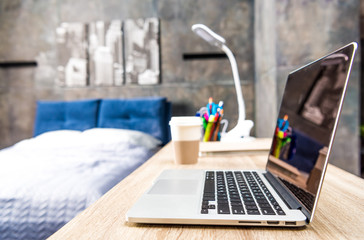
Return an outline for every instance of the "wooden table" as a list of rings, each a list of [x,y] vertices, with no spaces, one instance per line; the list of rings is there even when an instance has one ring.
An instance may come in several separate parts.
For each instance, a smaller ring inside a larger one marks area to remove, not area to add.
[[[212,226],[168,225],[146,225],[129,223],[125,221],[125,214],[142,194],[150,187],[152,181],[165,169],[176,168],[199,169],[249,169],[264,168],[267,160],[267,153],[249,153],[240,152],[236,154],[220,155],[206,155],[201,157],[196,165],[176,165],[173,161],[172,145],[168,144],[142,166],[118,184],[92,205],[77,216],[52,236],[49,239],[187,239],[294,239],[364,239],[364,180],[329,164],[316,213],[313,222],[305,227],[289,229],[285,228]]]

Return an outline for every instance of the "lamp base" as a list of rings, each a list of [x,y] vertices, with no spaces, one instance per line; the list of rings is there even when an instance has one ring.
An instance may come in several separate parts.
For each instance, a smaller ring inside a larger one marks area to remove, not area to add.
[[[251,120],[242,120],[244,121],[239,121],[238,123],[233,129],[221,136],[221,141],[227,142],[230,141],[230,142],[237,141],[250,141],[254,139],[254,137],[249,136],[251,130],[254,125],[254,122]]]

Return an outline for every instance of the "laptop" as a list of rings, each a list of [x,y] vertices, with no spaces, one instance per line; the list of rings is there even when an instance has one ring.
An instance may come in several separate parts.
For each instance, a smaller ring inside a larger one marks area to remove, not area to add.
[[[177,169],[165,170],[153,183],[150,189],[145,192],[126,214],[127,221],[137,223],[170,224],[226,225],[299,227],[309,224],[312,220],[317,206],[318,200],[341,111],[355,52],[357,48],[357,43],[351,43],[334,52],[292,72],[288,76],[270,149],[265,170],[197,170]]]

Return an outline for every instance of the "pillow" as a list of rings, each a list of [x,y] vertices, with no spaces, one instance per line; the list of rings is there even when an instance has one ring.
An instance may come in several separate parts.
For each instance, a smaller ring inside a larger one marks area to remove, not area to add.
[[[170,104],[166,102],[166,98],[158,97],[153,98],[127,99],[106,99],[101,101],[97,128],[113,128],[135,130],[147,133],[162,141],[163,144],[167,143],[170,139],[168,123],[170,116]]]
[[[55,131],[51,131],[43,133],[35,137],[35,139],[45,141],[53,141],[59,139],[68,139],[77,136],[81,133],[81,131],[75,130],[57,130]]]
[[[62,101],[37,101],[37,110],[35,120],[34,132],[34,136],[38,135],[45,132],[63,129],[84,131],[84,130],[96,127],[97,123],[97,116],[99,104],[100,100],[80,100],[76,101],[72,101],[68,102]]]
[[[43,133],[33,138],[25,139],[15,144],[16,148],[25,150],[26,149],[32,149],[35,151],[42,149],[54,149],[52,148],[57,147],[61,148],[65,146],[70,146],[74,145],[78,142],[82,132],[81,131],[73,130],[57,130],[55,131],[51,131]]]
[[[138,146],[142,146],[149,149],[153,149],[160,145],[161,141],[155,138],[148,134],[139,131],[131,130],[108,128],[93,128],[82,132],[82,138],[85,144],[104,145],[110,145],[121,144],[126,143]]]

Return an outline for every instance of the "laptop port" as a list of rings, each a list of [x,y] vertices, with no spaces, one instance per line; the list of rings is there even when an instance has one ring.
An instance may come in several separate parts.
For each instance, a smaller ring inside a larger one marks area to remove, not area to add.
[[[267,224],[272,225],[278,225],[279,223],[279,221],[267,221]]]
[[[291,222],[287,221],[286,220],[285,225],[291,226],[295,226],[296,224],[296,222]]]
[[[239,223],[244,224],[261,224],[261,222],[259,221],[239,221]]]

